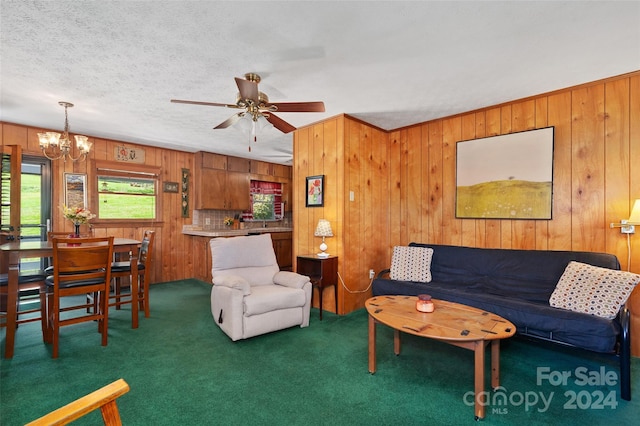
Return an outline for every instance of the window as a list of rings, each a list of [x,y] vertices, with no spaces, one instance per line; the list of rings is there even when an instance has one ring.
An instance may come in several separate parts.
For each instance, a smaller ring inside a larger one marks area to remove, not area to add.
[[[250,186],[251,206],[251,211],[243,212],[243,220],[279,220],[283,218],[282,187],[282,183],[251,180]]]
[[[146,168],[138,166],[131,170],[117,170],[112,165],[108,167],[103,165],[96,168],[97,197],[96,220],[158,220],[159,205],[158,188],[159,184],[157,171],[152,168]]]
[[[275,219],[275,215],[274,206],[275,196],[272,194],[252,194],[252,207],[253,219],[258,220],[271,220]]]

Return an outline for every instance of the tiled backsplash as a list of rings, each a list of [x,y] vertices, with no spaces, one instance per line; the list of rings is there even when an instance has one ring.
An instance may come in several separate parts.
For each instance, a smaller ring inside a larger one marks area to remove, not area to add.
[[[220,229],[224,229],[226,228],[223,222],[225,217],[233,217],[236,215],[241,216],[241,211],[208,210],[207,210],[193,210],[193,226],[200,227],[204,230]],[[291,212],[285,212],[285,216],[283,220],[273,221],[266,221],[267,227],[292,227],[292,216]],[[254,222],[243,222],[244,229],[261,228],[263,224],[263,221],[258,221]]]

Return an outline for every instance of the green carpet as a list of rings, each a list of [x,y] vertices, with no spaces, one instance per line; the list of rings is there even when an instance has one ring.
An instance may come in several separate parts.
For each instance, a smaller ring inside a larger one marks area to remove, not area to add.
[[[1,361],[0,425],[21,425],[122,377],[132,389],[117,401],[125,425],[355,425],[474,424],[473,407],[465,404],[465,394],[473,390],[473,352],[405,334],[402,355],[394,356],[391,329],[378,325],[377,374],[368,374],[366,310],[360,310],[341,317],[325,311],[323,322],[318,319],[318,309],[312,309],[310,327],[302,329],[298,327],[233,343],[215,324],[210,312],[210,286],[194,279],[151,286],[151,318],[141,316],[139,330],[130,329],[130,308],[110,312],[108,347],[101,347],[96,325],[88,323],[62,328],[59,359],[50,359],[51,347],[42,343],[38,322],[21,326],[17,333],[14,359]],[[513,338],[502,343],[501,370],[502,400],[491,400],[483,424],[635,424],[640,412],[640,359],[632,359],[632,391],[635,399],[630,402],[620,399],[618,381],[613,385],[576,383],[575,368],[582,367],[592,375],[601,371],[618,376],[616,360]],[[537,369],[548,367],[553,379],[561,371],[572,372],[566,385],[548,382],[536,383]],[[73,424],[82,425],[102,424],[98,411]],[[552,400],[545,405],[540,397]]]

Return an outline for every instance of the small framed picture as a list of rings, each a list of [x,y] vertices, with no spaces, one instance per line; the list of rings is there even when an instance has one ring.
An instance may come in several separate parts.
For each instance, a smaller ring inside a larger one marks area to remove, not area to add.
[[[64,178],[65,205],[69,208],[87,208],[87,195],[86,188],[87,174],[65,173]]]
[[[163,185],[163,192],[174,193],[178,193],[179,191],[179,186],[178,182],[164,182]]]
[[[305,197],[306,203],[306,207],[322,207],[324,204],[324,175],[320,175],[316,176],[310,176],[306,178],[306,193]]]

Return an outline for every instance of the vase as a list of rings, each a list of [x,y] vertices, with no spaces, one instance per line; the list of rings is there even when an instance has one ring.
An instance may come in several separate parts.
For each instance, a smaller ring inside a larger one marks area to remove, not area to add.
[[[74,224],[74,234],[76,238],[79,238],[80,236],[80,224]]]

